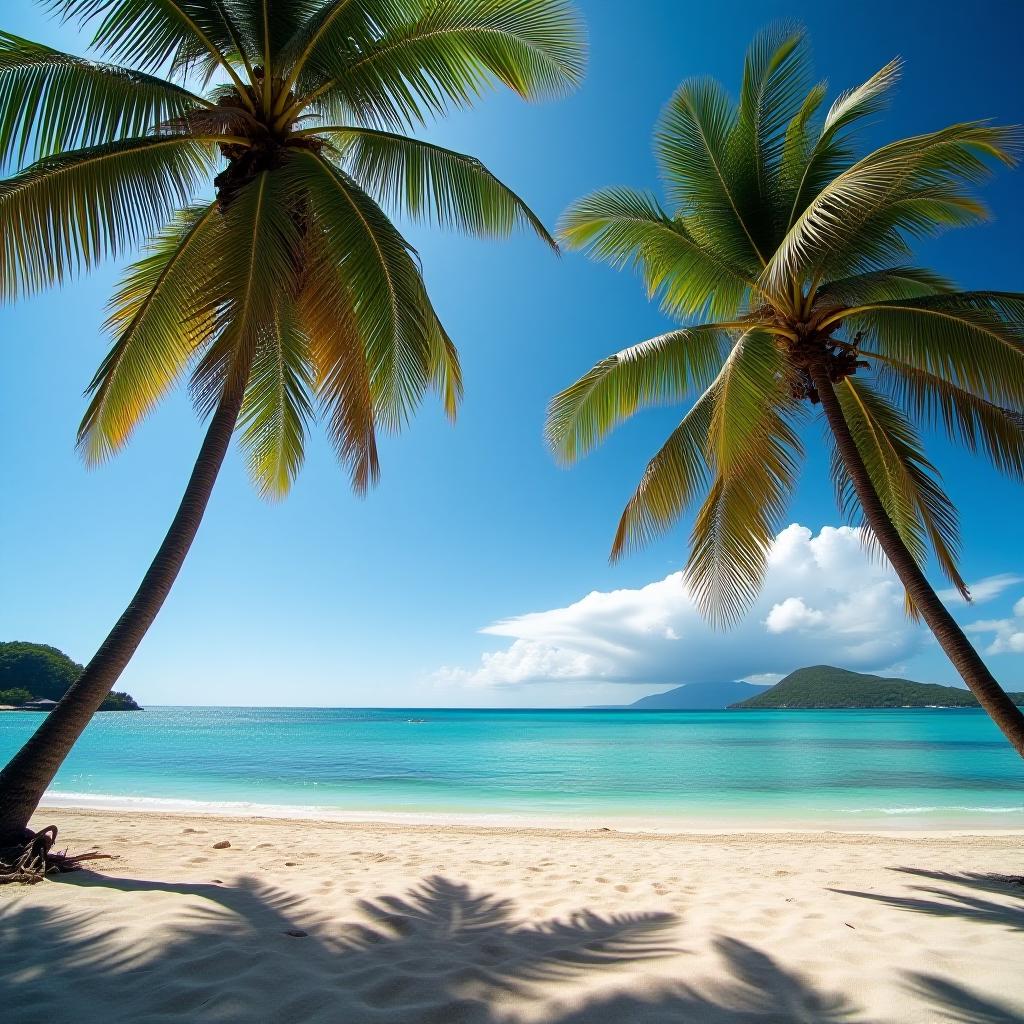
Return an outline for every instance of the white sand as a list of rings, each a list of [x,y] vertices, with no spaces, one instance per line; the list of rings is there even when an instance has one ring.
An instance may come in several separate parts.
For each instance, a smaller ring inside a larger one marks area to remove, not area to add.
[[[1024,838],[1019,833],[650,835],[592,831],[361,824],[62,810],[46,812],[37,825],[54,821],[73,852],[97,846],[119,858],[35,887],[0,887],[0,1018],[7,1024],[38,1022],[304,1022],[412,1024],[548,1024],[802,1022],[911,1024],[1024,1022],[1024,888],[984,876],[1024,874]]]

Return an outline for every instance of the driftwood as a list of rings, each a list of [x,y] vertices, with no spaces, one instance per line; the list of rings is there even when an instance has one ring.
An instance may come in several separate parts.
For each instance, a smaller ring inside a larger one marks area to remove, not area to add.
[[[110,859],[110,855],[95,853],[69,855],[67,851],[59,852],[53,850],[58,831],[56,826],[48,826],[28,838],[23,844],[0,850],[0,884],[11,883],[33,884],[43,880],[47,874],[68,872],[78,870],[83,862],[100,859]]]

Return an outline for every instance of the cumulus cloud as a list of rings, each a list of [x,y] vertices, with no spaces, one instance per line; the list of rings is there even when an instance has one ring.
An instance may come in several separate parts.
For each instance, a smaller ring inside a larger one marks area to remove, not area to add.
[[[969,585],[972,604],[984,603],[1000,596],[1007,588],[1024,582],[1024,576],[1011,573],[1002,573],[986,577]],[[945,603],[963,605],[967,603],[959,592],[954,588],[939,590],[938,595]]]
[[[591,593],[566,607],[528,613],[487,626],[482,633],[511,640],[505,648],[483,655],[479,663],[471,667],[448,666],[435,673],[437,681],[480,687],[563,681],[659,684],[746,678],[771,679],[802,665],[826,662],[863,670],[883,670],[915,653],[924,641],[924,631],[904,616],[903,591],[891,568],[868,554],[855,527],[825,527],[817,534],[795,523],[779,533],[769,553],[767,577],[759,601],[736,629],[721,631],[710,627],[698,612],[679,571],[641,588]]]
[[[967,632],[975,634],[993,634],[993,638],[985,650],[985,654],[1024,653],[1024,598],[1020,598],[1013,606],[1013,618],[986,620],[981,620],[966,626]]]

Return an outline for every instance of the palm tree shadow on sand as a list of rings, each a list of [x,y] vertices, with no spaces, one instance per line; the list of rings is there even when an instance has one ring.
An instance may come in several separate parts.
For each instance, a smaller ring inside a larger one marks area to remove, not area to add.
[[[722,964],[713,981],[683,982],[649,977],[642,986],[634,973],[646,963],[686,952],[670,942],[681,921],[672,914],[599,915],[586,909],[565,919],[526,924],[511,901],[435,875],[400,896],[384,895],[358,903],[362,920],[338,923],[316,905],[316,897],[302,897],[246,877],[233,884],[175,884],[116,878],[83,872],[57,884],[117,889],[130,899],[145,893],[147,918],[162,917],[167,939],[158,950],[138,944],[132,933],[83,911],[72,899],[61,910],[13,903],[0,910],[0,986],[13,1019],[24,1024],[80,1017],[83,1010],[101,1007],[105,1021],[138,1024],[159,1021],[222,1022],[283,1021],[355,1024],[379,1020],[394,1024],[513,1024],[526,1019],[552,1024],[793,1024],[873,1024],[845,994],[824,992],[759,949],[733,938],[719,937],[714,944]],[[911,979],[917,996],[935,1008],[936,1019],[985,1024],[1024,1024],[1024,1019],[946,980],[921,976]],[[183,913],[180,901],[167,896],[201,897]],[[603,993],[586,988],[608,974]]]
[[[945,872],[906,867],[892,869],[900,873],[944,884],[910,886],[914,896],[899,896],[840,889],[832,891],[935,917],[959,918],[1002,926],[1024,933],[1024,878],[971,872]]]

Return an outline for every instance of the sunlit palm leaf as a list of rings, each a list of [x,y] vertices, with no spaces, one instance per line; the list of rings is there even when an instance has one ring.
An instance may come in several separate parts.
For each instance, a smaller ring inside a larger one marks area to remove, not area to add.
[[[715,318],[730,318],[740,310],[749,289],[756,289],[756,280],[692,238],[683,221],[670,218],[650,195],[621,188],[598,191],[572,204],[559,221],[558,237],[568,248],[582,250],[592,257],[618,267],[634,264],[641,269],[650,296],[659,295],[666,312],[677,315],[695,315],[705,311]]]
[[[955,285],[946,278],[930,270],[913,267],[892,267],[828,281],[817,292],[819,303],[825,307],[839,303],[845,306],[854,306],[866,303],[913,298],[955,291]]]
[[[944,429],[952,442],[965,445],[972,452],[982,451],[998,470],[1018,480],[1024,481],[1024,414],[1004,407],[957,386],[944,378],[864,348],[862,354],[874,362],[881,382],[888,386],[900,406],[910,410],[914,416],[929,427]]]
[[[742,177],[738,197],[745,223],[750,224],[760,252],[770,252],[775,232],[785,219],[778,182],[787,128],[802,107],[809,82],[809,56],[803,29],[783,25],[770,28],[757,36],[747,52],[735,128],[729,141],[730,163],[741,170]]]
[[[584,68],[583,30],[572,6],[564,0],[416,0],[400,6],[397,17],[387,7],[386,28],[378,40],[354,55],[350,46],[331,51],[326,43],[315,50],[308,67],[324,81],[315,83],[311,96],[320,96],[327,106],[338,101],[370,121],[393,127],[421,122],[425,112],[440,114],[450,105],[468,105],[492,82],[499,81],[528,100],[564,93],[580,82]],[[300,85],[314,85],[300,77]]]
[[[330,258],[345,270],[354,299],[355,322],[365,348],[377,421],[390,428],[399,428],[413,411],[430,381],[433,317],[411,248],[375,203],[350,176],[311,152],[296,151],[283,170],[295,190],[307,194]]]
[[[789,215],[785,225],[787,231],[803,213],[810,202],[817,197],[826,184],[849,165],[850,153],[843,133],[859,120],[883,108],[887,93],[899,79],[902,62],[897,59],[890,62],[860,86],[842,93],[833,103],[813,144],[807,143],[807,122],[821,102],[822,93],[813,92],[808,95],[808,101],[801,113],[803,120],[795,120],[789,157],[785,162],[784,186],[789,207]]]
[[[202,141],[185,136],[164,136],[123,140],[46,158],[17,175],[0,182],[0,298],[9,299],[58,283],[80,270],[89,269],[106,256],[122,254],[164,225],[178,207],[187,203],[210,167],[210,154]]]
[[[553,248],[558,248],[540,221],[519,197],[493,175],[478,159],[403,135],[357,127],[325,129],[321,132],[338,149],[340,158],[353,177],[386,205],[405,210],[414,217],[452,226],[479,236],[506,237],[519,225],[527,225]]]
[[[126,137],[141,137],[164,121],[209,104],[180,86],[133,70],[86,60],[0,31],[0,166],[19,165],[68,150],[107,143]]]
[[[320,232],[311,232],[306,242],[305,277],[297,304],[297,310],[308,338],[310,359],[314,370],[313,387],[323,412],[328,434],[342,464],[349,470],[354,490],[362,494],[380,477],[375,427],[375,414],[366,355],[355,312],[355,298],[337,265],[332,259]]]
[[[669,196],[687,216],[692,232],[700,243],[712,247],[719,257],[747,274],[756,275],[765,264],[768,254],[759,249],[755,238],[756,224],[750,221],[743,176],[729,160],[729,143],[736,127],[738,115],[736,106],[719,84],[709,79],[683,82],[662,114],[655,137],[655,148]]]
[[[850,329],[861,332],[878,352],[943,379],[989,400],[1024,410],[1024,294],[998,292],[964,292],[874,303],[855,308],[845,317]]]
[[[185,75],[197,70],[206,82],[218,68],[233,76],[237,85],[242,86],[226,56],[236,48],[236,38],[227,19],[225,4],[217,0],[47,0],[47,5],[63,17],[86,23],[98,21],[92,45],[118,63],[149,72],[169,67],[172,73]]]
[[[273,322],[259,340],[239,420],[241,446],[246,454],[250,474],[262,496],[274,500],[282,498],[287,494],[303,460],[306,427],[313,413],[310,397],[313,381],[309,345],[293,305],[286,296],[282,296]]]
[[[111,456],[128,440],[135,427],[178,380],[200,344],[211,335],[214,318],[200,287],[211,260],[216,257],[219,215],[214,204],[187,208],[162,232],[151,241],[146,255],[130,267],[114,296],[106,326],[116,339],[89,387],[92,398],[79,430],[79,447],[88,463],[95,463]]]
[[[706,448],[711,419],[718,389],[717,382],[711,385],[693,405],[656,455],[651,459],[637,488],[622,514],[612,546],[611,559],[615,561],[627,552],[641,547],[669,529],[695,500],[708,481]]]
[[[771,286],[781,287],[792,277],[814,272],[828,263],[829,257],[855,239],[860,231],[897,204],[919,193],[938,202],[969,198],[960,193],[958,183],[979,181],[989,173],[989,159],[1012,164],[1011,150],[1018,144],[1018,132],[978,122],[960,125],[891,144],[873,152],[830,181],[798,217],[764,269],[762,279]],[[911,210],[906,215],[913,222]]]
[[[709,494],[696,518],[691,535],[691,549],[684,576],[699,611],[718,625],[738,622],[757,594],[765,576],[767,552],[781,524],[804,450],[792,425],[799,409],[785,386],[781,356],[767,335],[751,331],[733,348],[718,380],[706,439],[706,455],[712,478]]]
[[[702,325],[694,328],[677,330],[641,343],[602,360],[577,382],[554,398],[549,407],[546,432],[549,445],[561,461],[569,463],[590,451],[616,426],[641,408],[682,399],[692,387],[706,387],[714,377],[729,338],[729,332],[716,325]]]
[[[301,237],[290,209],[291,185],[281,170],[260,172],[237,195],[223,215],[216,258],[201,283],[207,309],[214,314],[214,336],[191,375],[190,387],[196,406],[203,415],[212,411],[227,388],[245,380],[247,369],[257,361],[261,346],[276,343],[282,299],[299,291],[297,274]]]

